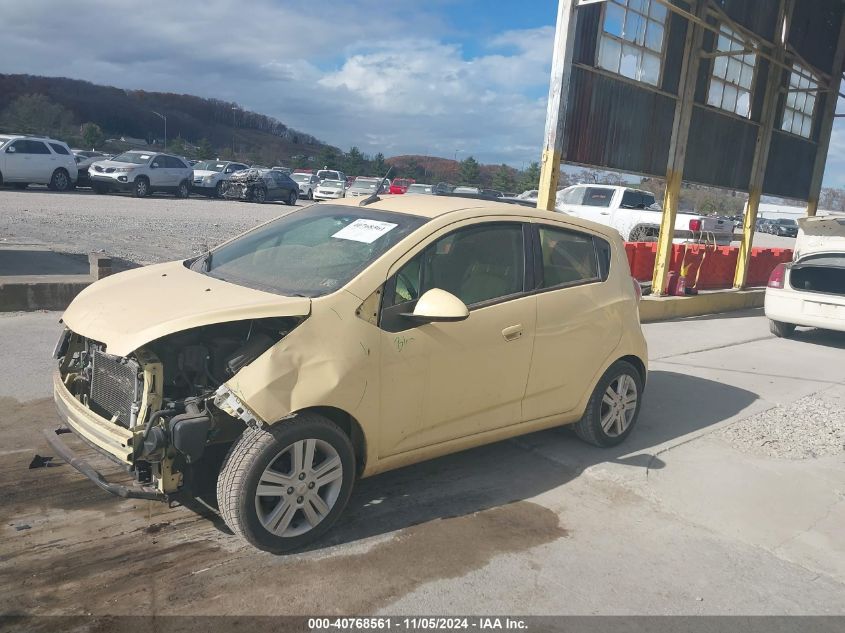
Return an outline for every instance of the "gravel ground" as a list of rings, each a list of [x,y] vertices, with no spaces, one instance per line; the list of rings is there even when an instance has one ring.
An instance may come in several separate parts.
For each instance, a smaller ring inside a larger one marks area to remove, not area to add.
[[[779,405],[727,427],[721,431],[721,436],[734,447],[744,452],[761,456],[784,459],[799,460],[838,454],[845,450],[845,397],[842,390],[822,392],[805,397],[785,406]]]
[[[261,205],[193,197],[185,201],[166,194],[157,194],[150,198],[136,199],[128,195],[97,195],[85,190],[69,193],[56,193],[30,187],[27,191],[0,190],[0,244],[25,244],[46,245],[55,250],[77,253],[104,251],[110,255],[145,264],[177,259],[198,252],[204,243],[212,246],[258,224],[288,212],[291,208],[279,202]]]

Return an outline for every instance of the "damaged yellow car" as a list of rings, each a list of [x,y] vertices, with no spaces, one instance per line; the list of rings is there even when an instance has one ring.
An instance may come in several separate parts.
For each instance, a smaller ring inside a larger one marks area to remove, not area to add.
[[[453,452],[545,428],[572,423],[579,437],[602,447],[619,443],[635,428],[646,379],[646,347],[638,317],[639,287],[632,281],[621,239],[614,229],[559,214],[491,201],[435,196],[396,196],[380,201],[374,196],[360,205],[358,200],[308,206],[251,230],[194,259],[139,268],[102,279],[81,293],[62,316],[66,329],[57,346],[54,390],[57,409],[68,425],[45,433],[58,454],[104,489],[117,495],[165,500],[192,494],[204,483],[215,482],[220,513],[233,532],[258,548],[279,553],[300,548],[331,528],[344,508],[356,479]],[[61,439],[70,431],[135,474],[133,486],[110,483],[89,463],[77,458]]]

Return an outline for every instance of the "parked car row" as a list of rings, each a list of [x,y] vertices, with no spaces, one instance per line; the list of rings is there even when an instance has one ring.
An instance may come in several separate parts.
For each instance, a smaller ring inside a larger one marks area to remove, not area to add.
[[[756,226],[757,231],[774,235],[786,237],[797,237],[798,233],[798,224],[795,219],[785,218],[777,219],[758,219]]]

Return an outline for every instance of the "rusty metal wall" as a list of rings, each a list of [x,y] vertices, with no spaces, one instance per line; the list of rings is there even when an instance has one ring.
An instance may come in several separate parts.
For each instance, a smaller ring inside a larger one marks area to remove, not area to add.
[[[567,121],[565,160],[579,164],[661,177],[665,177],[687,21],[672,13],[668,26],[661,87],[657,89],[595,68],[597,41],[603,25],[601,3],[579,9]],[[711,66],[707,59],[700,62],[683,179],[697,183],[747,191],[753,157],[757,128],[763,105],[763,87],[772,66],[764,60],[759,60],[752,100],[751,121],[705,105]],[[829,71],[843,16],[843,2],[839,0],[799,0],[796,4],[790,41],[807,61]],[[812,167],[817,146],[813,141],[776,131],[772,140],[763,190],[767,194],[806,199],[809,191]],[[774,41],[779,0],[717,0],[717,4],[730,18],[769,41]],[[781,95],[777,109],[775,128],[779,129],[783,110],[783,99]],[[704,51],[713,51],[714,38],[706,35],[702,47]],[[818,134],[818,115],[813,133],[814,141]],[[786,84],[787,73],[781,71]]]

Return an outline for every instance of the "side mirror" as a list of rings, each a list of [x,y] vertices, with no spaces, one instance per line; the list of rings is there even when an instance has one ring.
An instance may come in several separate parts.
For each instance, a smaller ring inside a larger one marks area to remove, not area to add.
[[[155,162],[150,165],[151,168],[158,168],[159,166],[160,165],[156,162]]]
[[[11,146],[6,149],[7,154],[8,153],[14,153],[16,152],[16,148],[13,146]]]
[[[401,316],[415,322],[422,324],[432,322],[452,322],[466,320],[470,314],[467,307],[459,298],[445,290],[434,288],[424,293],[418,300],[413,313],[402,313]]]

